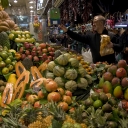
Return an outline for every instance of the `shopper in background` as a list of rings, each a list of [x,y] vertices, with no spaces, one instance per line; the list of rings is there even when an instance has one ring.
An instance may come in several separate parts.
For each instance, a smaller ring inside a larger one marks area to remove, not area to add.
[[[95,63],[100,61],[102,62],[107,61],[109,63],[113,63],[117,62],[115,60],[115,53],[113,54],[108,55],[104,56],[101,56],[100,53],[100,45],[101,35],[104,34],[109,35],[111,39],[111,41],[108,45],[107,47],[109,48],[113,48],[116,52],[116,48],[122,47],[118,44],[116,43],[114,38],[116,38],[114,34],[114,33],[108,31],[105,27],[106,20],[105,19],[102,15],[97,15],[99,16],[95,16],[93,20],[92,27],[93,25],[93,29],[92,33],[91,31],[85,33],[87,34],[83,35],[73,32],[69,29],[68,29],[63,25],[59,25],[60,28],[65,32],[72,38],[75,40],[79,41],[80,42],[88,44],[92,53],[93,61]]]
[[[128,64],[128,26],[122,34],[121,33],[120,39],[120,43],[121,43],[123,47],[122,54],[122,59],[125,59]]]

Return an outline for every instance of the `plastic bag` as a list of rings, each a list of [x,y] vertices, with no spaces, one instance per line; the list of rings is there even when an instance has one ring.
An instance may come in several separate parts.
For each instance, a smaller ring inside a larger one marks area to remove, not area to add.
[[[107,43],[110,43],[110,37],[107,35],[101,35],[101,40],[100,51],[100,55],[103,56],[111,54],[115,53],[114,52],[113,48],[109,48],[105,47],[109,44]]]
[[[86,50],[83,46],[82,49],[81,53],[83,57],[84,61],[90,62],[91,64],[93,62],[92,55],[90,49],[88,50]]]

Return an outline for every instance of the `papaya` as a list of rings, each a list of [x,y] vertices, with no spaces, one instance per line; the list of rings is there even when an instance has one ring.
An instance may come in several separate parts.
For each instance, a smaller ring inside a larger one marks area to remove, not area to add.
[[[41,88],[40,84],[41,85],[42,85],[44,81],[44,78],[40,78],[36,80],[31,82],[30,85],[31,89],[32,88],[34,92],[38,92]]]
[[[21,99],[24,93],[26,86],[26,82],[24,81],[22,81],[16,89],[13,95],[12,100],[13,101],[16,99]]]
[[[42,78],[42,75],[36,66],[32,66],[31,68],[31,72],[32,78],[34,81],[40,78]]]
[[[13,93],[13,84],[11,83],[7,83],[3,93],[2,95],[1,102],[1,107],[6,107],[8,103],[9,104],[10,104],[12,99]]]
[[[49,65],[45,62],[41,64],[38,68],[39,71],[42,72],[47,69],[47,65]]]
[[[22,61],[18,61],[15,65],[15,69],[17,77],[21,77],[20,76],[24,71],[26,71],[25,67],[24,66],[21,62]]]
[[[16,90],[18,86],[19,86],[22,81],[26,82],[24,83],[29,83],[29,78],[30,72],[26,70],[27,71],[25,71],[20,75],[15,84],[14,89],[15,90]]]

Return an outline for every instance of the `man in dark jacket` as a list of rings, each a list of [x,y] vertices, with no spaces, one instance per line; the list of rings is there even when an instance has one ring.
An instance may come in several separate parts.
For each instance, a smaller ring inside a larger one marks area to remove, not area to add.
[[[93,61],[95,63],[101,61],[101,62],[106,61],[109,63],[115,63],[115,53],[109,55],[103,56],[100,55],[100,47],[101,35],[109,35],[111,40],[111,42],[106,46],[109,48],[113,48],[116,52],[116,49],[120,47],[120,44],[116,44],[118,43],[112,41],[116,40],[113,38],[117,38],[114,35],[114,33],[110,32],[109,31],[105,29],[105,22],[106,22],[104,17],[100,15],[96,16],[95,16],[93,20],[93,32],[89,32],[85,34],[87,35],[82,35],[71,31],[64,26],[65,25],[62,25],[58,26],[72,38],[75,40],[79,41],[80,42],[88,44],[92,53]]]

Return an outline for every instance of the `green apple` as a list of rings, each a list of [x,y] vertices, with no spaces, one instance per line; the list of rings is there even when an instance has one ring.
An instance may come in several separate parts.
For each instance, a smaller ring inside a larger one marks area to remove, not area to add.
[[[7,74],[9,73],[9,69],[6,67],[5,66],[2,70],[2,74],[6,75]]]
[[[6,63],[3,61],[1,61],[0,64],[0,68],[2,68],[6,66]]]
[[[5,61],[6,64],[11,64],[12,63],[10,58],[8,57]]]
[[[6,51],[2,51],[0,54],[0,56],[4,59],[5,59],[9,56],[8,55]]]

